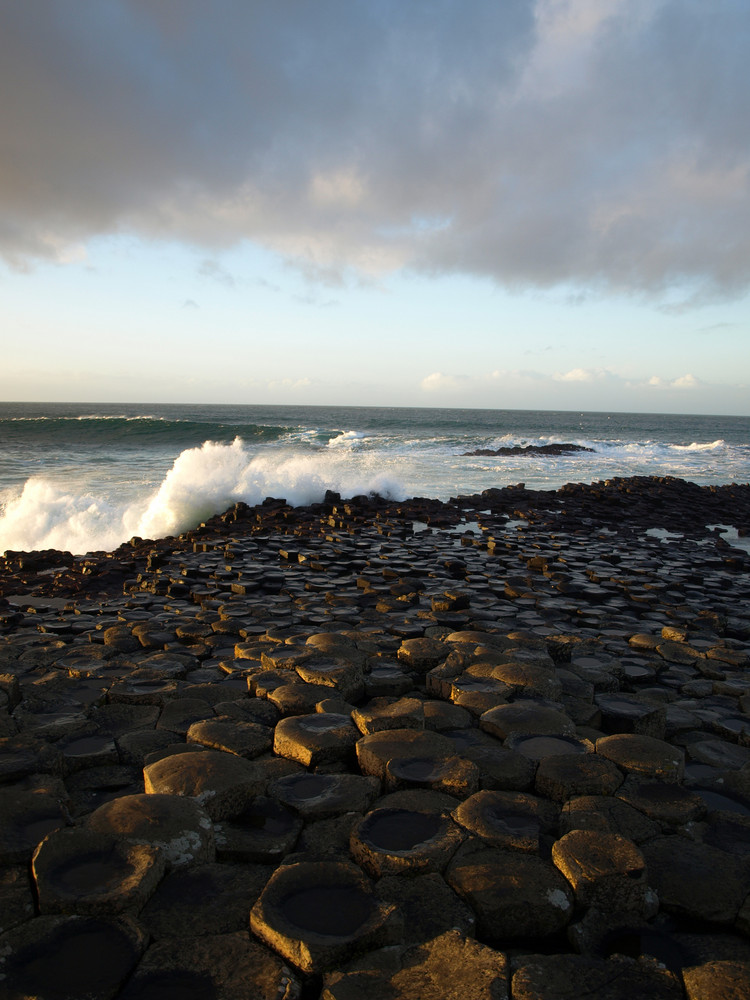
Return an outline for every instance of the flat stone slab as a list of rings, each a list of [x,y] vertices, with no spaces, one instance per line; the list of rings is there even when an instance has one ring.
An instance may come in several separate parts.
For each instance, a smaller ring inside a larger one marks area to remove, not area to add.
[[[642,845],[642,850],[647,864],[649,881],[659,897],[661,906],[668,912],[684,917],[724,924],[733,924],[750,890],[750,859],[740,858],[708,845],[694,842],[683,837],[668,836],[657,838]]]
[[[272,798],[258,796],[242,810],[215,827],[217,854],[220,860],[274,864],[293,850],[303,826],[303,820],[294,811]]]
[[[595,745],[596,753],[616,764],[626,774],[673,783],[680,783],[684,776],[685,757],[682,751],[668,743],[648,736],[629,734],[618,734],[598,739]]]
[[[138,917],[139,922],[155,939],[200,937],[209,933],[220,934],[240,931],[247,932],[250,910],[275,869],[268,865],[211,863],[193,868],[181,868],[167,874],[148,901]]]
[[[590,997],[599,1000],[632,1000],[637,997],[652,1000],[683,1000],[682,988],[673,974],[664,969],[617,957],[606,960],[577,955],[525,955],[513,975],[511,984],[513,1000],[577,1000],[582,997]]]
[[[489,848],[456,859],[448,866],[445,876],[447,882],[473,909],[477,917],[477,937],[493,945],[521,939],[542,938],[558,933],[566,927],[573,914],[573,892],[568,882],[553,865],[534,855]]]
[[[512,703],[495,707],[484,713],[480,719],[480,727],[502,741],[514,733],[532,735],[563,736],[575,736],[575,724],[565,713],[529,700],[519,700]]]
[[[438,733],[406,728],[373,733],[360,738],[356,745],[357,759],[362,772],[384,780],[387,764],[392,759],[416,758],[440,760],[455,754],[455,746],[448,737]]]
[[[595,753],[547,756],[540,761],[535,776],[535,788],[538,793],[558,802],[564,802],[575,796],[586,795],[613,795],[623,782],[623,776],[616,764]]]
[[[290,717],[279,721],[274,731],[274,752],[281,756],[298,762],[307,767],[314,767],[335,762],[344,763],[352,757],[355,745],[360,736],[359,730],[353,725],[349,716],[338,713],[320,712],[307,715]]]
[[[118,1000],[212,1000],[247,1000],[251,995],[254,1000],[297,1000],[301,986],[299,978],[279,957],[243,932],[226,934],[203,934],[193,938],[163,940],[151,946]]]
[[[384,903],[375,897],[369,882],[357,866],[344,862],[302,862],[279,868],[271,878],[251,911],[250,924],[253,933],[295,966],[308,974],[319,973],[342,964],[358,954],[398,942],[402,933],[395,905]]]
[[[145,843],[160,848],[168,869],[214,861],[215,853],[213,826],[206,812],[195,800],[177,795],[150,794],[146,793],[120,797],[102,805],[87,818],[86,825],[90,830],[115,836],[134,843]]]
[[[106,834],[78,828],[53,831],[37,848],[32,861],[32,874],[35,882],[40,911],[44,914],[56,913],[107,916],[140,910],[164,874],[165,862],[159,849],[146,844],[125,842]]]
[[[198,743],[208,748],[235,754],[248,759],[254,758],[270,749],[273,743],[273,732],[269,727],[252,722],[222,717],[194,722],[187,731],[186,737],[188,742]]]
[[[146,794],[180,795],[195,798],[212,820],[220,820],[240,811],[257,795],[265,791],[266,779],[260,768],[251,762],[232,754],[209,750],[171,755],[162,759],[143,769]]]
[[[645,860],[642,853],[633,842],[619,835],[587,830],[575,830],[566,834],[552,845],[552,860],[572,886],[578,904],[582,906],[594,905],[607,910],[645,914],[647,887]]]
[[[325,819],[347,813],[365,813],[380,793],[381,783],[376,777],[351,774],[311,774],[304,772],[282,777],[269,785],[269,795],[293,809],[306,819]]]
[[[56,1000],[113,1000],[137,963],[146,947],[146,936],[136,923],[127,918],[111,919],[79,916],[65,917],[40,916],[0,936],[0,994],[14,1000],[35,997]]]
[[[490,846],[536,854],[540,849],[542,834],[556,831],[559,812],[551,803],[535,796],[520,792],[488,790],[481,790],[464,801],[453,812],[454,819],[469,832]]]
[[[369,956],[352,965],[351,970],[328,974],[324,978],[324,988],[319,1000],[441,1000],[448,997],[460,997],[464,1000],[507,1000],[509,972],[507,959],[505,955],[462,935],[458,930],[451,930],[423,944],[384,955]]]

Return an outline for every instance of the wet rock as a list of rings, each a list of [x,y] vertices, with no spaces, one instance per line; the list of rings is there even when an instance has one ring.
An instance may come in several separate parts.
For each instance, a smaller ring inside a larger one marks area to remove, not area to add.
[[[353,859],[374,878],[403,874],[418,874],[442,871],[463,840],[462,831],[448,817],[435,812],[404,808],[380,807],[366,814],[353,830],[350,840],[350,849]]]
[[[80,916],[64,917],[41,916],[0,936],[0,990],[5,989],[9,997],[45,997],[75,998],[79,1000],[113,1000],[137,963],[146,946],[146,936],[137,924],[126,918],[112,919]]]
[[[369,883],[356,866],[342,862],[304,862],[280,867],[271,878],[251,911],[250,924],[253,933],[293,965],[309,974],[322,972],[342,964],[360,953],[397,942],[402,934],[394,904],[384,904],[374,896]]]
[[[40,910],[44,914],[60,913],[105,916],[140,910],[164,874],[165,862],[158,848],[143,844],[120,841],[110,835],[82,829],[69,829],[53,832],[38,845],[32,860],[32,869]]]

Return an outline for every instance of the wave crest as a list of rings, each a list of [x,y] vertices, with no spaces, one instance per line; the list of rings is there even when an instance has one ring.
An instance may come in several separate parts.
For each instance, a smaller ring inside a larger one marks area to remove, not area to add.
[[[251,455],[239,437],[229,444],[206,441],[201,446],[182,451],[158,488],[151,495],[119,507],[88,492],[77,495],[46,479],[28,479],[21,494],[6,501],[0,520],[0,549],[30,550],[52,548],[81,553],[94,550],[111,550],[133,535],[154,539],[180,533],[242,500],[253,506],[269,496],[284,498],[294,507],[321,501],[328,488],[347,496],[376,493],[399,500],[406,496],[400,484],[383,473],[377,461],[352,464],[346,452],[309,454],[271,450]]]

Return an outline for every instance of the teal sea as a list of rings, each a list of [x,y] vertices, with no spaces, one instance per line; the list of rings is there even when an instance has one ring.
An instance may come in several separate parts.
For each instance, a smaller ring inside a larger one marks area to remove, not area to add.
[[[156,538],[184,531],[239,500],[254,504],[271,495],[297,505],[315,502],[330,488],[346,496],[376,492],[389,497],[429,496],[441,499],[521,482],[534,489],[555,489],[568,482],[590,482],[621,476],[672,475],[704,485],[750,481],[750,417],[413,408],[108,404],[42,404],[0,403],[0,550],[58,548],[78,553],[113,548],[133,535]],[[465,456],[469,450],[571,442],[594,450],[567,455]]]

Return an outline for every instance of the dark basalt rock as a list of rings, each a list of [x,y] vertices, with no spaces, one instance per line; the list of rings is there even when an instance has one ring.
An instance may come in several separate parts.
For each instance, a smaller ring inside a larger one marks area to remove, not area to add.
[[[0,956],[0,996],[169,998],[262,996],[375,1000],[454,993],[477,1000],[508,996],[544,999],[554,987],[604,996],[748,996],[750,949],[750,558],[707,525],[750,526],[750,485],[703,487],[667,477],[620,479],[535,492],[520,484],[444,501],[328,496],[302,509],[273,498],[253,508],[241,504],[176,538],[132,541],[113,552],[74,557],[10,553],[0,564]],[[158,849],[167,866],[130,897],[124,890],[132,860]],[[153,936],[146,955],[144,930],[113,916],[121,905]],[[645,533],[653,526],[677,532],[667,545]],[[44,911],[58,906],[87,917],[51,918]],[[101,872],[121,888],[103,893]],[[33,886],[26,866],[35,853]]]
[[[594,449],[570,443],[554,443],[540,446],[533,445],[502,447],[495,449],[477,449],[470,452],[462,453],[463,457],[484,456],[492,457],[499,456],[534,455],[563,455],[584,452],[594,452]]]

